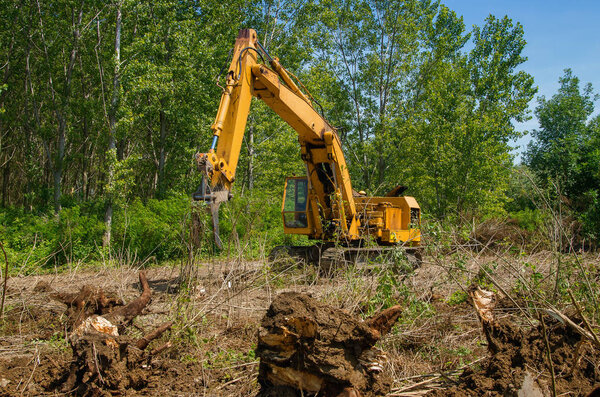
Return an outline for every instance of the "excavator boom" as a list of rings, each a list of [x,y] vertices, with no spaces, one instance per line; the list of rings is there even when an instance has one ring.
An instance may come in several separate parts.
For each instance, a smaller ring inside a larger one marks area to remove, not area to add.
[[[193,198],[209,202],[212,215],[215,234],[215,242],[220,245],[218,233],[218,208],[221,203],[230,199],[252,97],[259,98],[296,131],[301,149],[301,157],[306,166],[306,178],[287,178],[284,200],[282,209],[285,233],[305,234],[310,238],[328,241],[334,239],[348,242],[361,240],[369,236],[384,244],[406,242],[417,245],[420,238],[418,227],[420,212],[418,205],[414,199],[407,197],[355,197],[340,140],[336,131],[313,106],[309,95],[301,90],[276,58],[272,58],[258,42],[256,32],[251,29],[243,29],[235,42],[233,54],[215,121],[212,126],[213,139],[210,151],[196,155],[198,164],[204,175],[204,184]],[[268,59],[269,66],[258,62],[258,57]]]

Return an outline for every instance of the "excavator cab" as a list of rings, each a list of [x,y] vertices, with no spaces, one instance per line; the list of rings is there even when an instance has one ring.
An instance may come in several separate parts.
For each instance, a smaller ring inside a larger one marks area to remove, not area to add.
[[[298,234],[308,234],[312,229],[312,221],[308,213],[309,208],[308,203],[308,179],[305,177],[288,177],[286,179],[282,207],[282,213],[285,233]]]

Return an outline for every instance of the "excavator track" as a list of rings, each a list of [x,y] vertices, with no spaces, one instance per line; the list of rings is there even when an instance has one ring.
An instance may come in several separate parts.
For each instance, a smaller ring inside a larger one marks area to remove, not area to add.
[[[284,257],[291,258],[297,263],[308,265],[316,266],[322,275],[332,276],[339,272],[347,269],[351,267],[362,270],[368,271],[372,270],[375,271],[386,266],[391,266],[399,259],[395,254],[400,248],[408,263],[414,268],[418,267],[422,264],[421,252],[419,248],[409,247],[390,246],[384,247],[379,246],[373,247],[349,247],[337,246],[329,244],[322,245],[302,246],[279,246],[273,249],[268,261],[273,262],[279,260]]]

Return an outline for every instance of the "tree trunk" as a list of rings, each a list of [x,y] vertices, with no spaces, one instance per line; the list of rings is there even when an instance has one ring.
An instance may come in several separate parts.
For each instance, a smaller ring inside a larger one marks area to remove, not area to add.
[[[54,210],[57,215],[61,210],[61,205],[60,201],[61,197],[61,185],[63,169],[63,164],[66,139],[65,132],[66,134],[66,122],[61,112],[57,110],[58,126],[58,148],[55,161],[54,160],[53,178],[54,196],[53,194],[54,202]]]
[[[50,89],[53,108],[57,122],[57,133],[58,137],[57,150],[54,161],[52,161],[48,144],[46,144],[46,153],[50,164],[52,168],[54,193],[54,209],[57,214],[60,212],[61,208],[60,200],[61,196],[61,184],[63,172],[66,141],[66,116],[69,105],[69,99],[71,91],[72,74],[74,67],[80,39],[81,33],[80,29],[83,15],[83,4],[81,4],[77,19],[73,21],[73,44],[69,58],[69,62],[66,68],[64,87],[62,98],[56,99],[55,92],[54,82],[52,71],[53,70],[45,38],[41,7],[39,0],[37,4],[41,31],[41,35],[48,72],[48,84]]]
[[[30,102],[29,97],[29,93],[31,85],[30,54],[31,47],[30,23],[27,24],[25,37],[28,39],[25,51],[25,76],[23,88],[25,120],[24,124],[25,136],[25,150],[24,157],[26,182],[25,187],[24,206],[27,211],[32,211],[33,207],[33,200],[31,194],[33,190],[32,173],[34,159],[32,147],[32,142],[34,134],[32,130],[32,121],[37,119],[34,108]],[[35,105],[35,100],[33,97],[31,102]]]
[[[10,167],[10,161],[8,161],[4,166],[2,180],[3,178],[2,187],[2,207],[6,208],[5,207],[10,204],[9,195],[9,189]]]
[[[254,176],[254,158],[255,154],[254,145],[254,124],[250,124],[248,132],[248,189],[250,192],[253,188]]]
[[[68,108],[68,105],[71,91],[72,75],[78,50],[79,40],[81,33],[79,29],[81,25],[83,14],[83,3],[79,12],[77,21],[73,28],[73,46],[70,55],[66,76],[64,92],[61,109],[55,109],[58,121],[58,149],[55,163],[54,161],[55,168],[53,172],[54,180],[54,208],[56,213],[60,213],[61,207],[60,199],[61,197],[61,185],[63,173],[66,141],[66,118],[62,108]]]
[[[160,118],[160,133],[158,170],[157,171],[158,175],[157,188],[157,197],[161,200],[164,196],[165,191],[164,170],[166,159],[166,150],[165,150],[167,130],[167,122],[165,112],[161,109],[159,116]]]
[[[121,6],[121,2],[117,2],[116,7],[115,42],[115,60],[113,80],[113,90],[109,118],[109,142],[108,147],[111,163],[109,164],[108,179],[109,193],[107,196],[107,203],[105,213],[105,232],[103,238],[103,247],[110,246],[111,238],[112,221],[113,213],[113,197],[111,185],[114,183],[114,165],[113,163],[116,159],[116,141],[115,136],[116,116],[119,104],[120,74],[120,47],[122,19]]]
[[[378,162],[378,184],[377,186],[378,188],[382,186],[384,182],[385,178],[386,170],[387,169],[385,159],[382,153],[383,153],[383,149],[379,151]]]

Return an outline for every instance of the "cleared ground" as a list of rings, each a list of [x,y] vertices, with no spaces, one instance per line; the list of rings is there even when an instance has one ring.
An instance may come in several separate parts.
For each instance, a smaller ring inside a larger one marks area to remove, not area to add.
[[[259,389],[257,382],[258,361],[254,354],[260,322],[274,295],[283,291],[305,292],[322,301],[357,315],[365,317],[397,302],[405,307],[402,317],[389,335],[379,345],[388,355],[387,369],[394,379],[391,396],[416,396],[452,388],[459,393],[462,371],[482,372],[489,361],[488,342],[475,311],[467,299],[466,288],[474,282],[498,293],[498,301],[494,313],[500,321],[509,321],[526,335],[533,334],[538,325],[532,312],[532,304],[544,304],[552,293],[556,263],[556,254],[545,252],[529,255],[487,250],[483,252],[450,250],[442,255],[426,255],[422,265],[413,271],[400,260],[397,266],[372,267],[367,271],[350,267],[340,270],[335,277],[321,277],[314,267],[302,267],[290,260],[268,265],[264,261],[250,262],[234,260],[195,264],[196,273],[187,284],[181,282],[179,267],[158,267],[145,270],[153,293],[151,303],[126,331],[133,337],[140,337],[165,321],[174,320],[173,328],[151,343],[151,347],[163,346],[169,340],[172,346],[151,357],[137,369],[141,380],[135,387],[119,391],[123,395],[255,395]],[[59,395],[69,391],[62,390],[72,358],[67,329],[66,306],[52,298],[48,291],[38,287],[43,280],[58,292],[76,292],[85,285],[101,287],[107,295],[129,302],[139,296],[138,267],[120,267],[13,278],[9,279],[4,320],[0,332],[0,395]],[[561,395],[584,395],[600,382],[600,363],[594,361],[598,354],[593,344],[586,341],[577,353],[577,343],[562,345],[571,359],[567,364],[582,367],[584,381],[576,390],[559,390]],[[572,263],[572,269],[566,277],[577,278],[580,270],[586,272],[590,283],[598,281],[599,257],[589,254],[582,257],[563,255],[561,263]],[[551,393],[551,375],[543,371],[544,363],[541,359],[538,368],[530,368],[530,374],[543,393]],[[556,369],[554,377],[559,388],[563,387],[559,380],[574,376]],[[565,334],[564,328],[548,323],[548,330]]]

